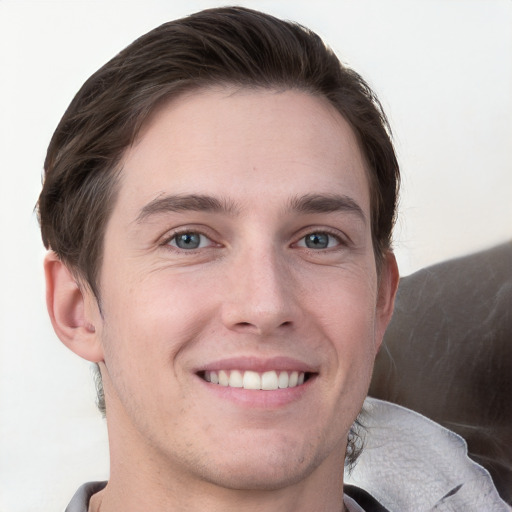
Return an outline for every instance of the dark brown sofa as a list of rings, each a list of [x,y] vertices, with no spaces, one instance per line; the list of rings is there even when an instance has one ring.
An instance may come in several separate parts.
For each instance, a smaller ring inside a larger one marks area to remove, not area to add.
[[[394,316],[378,356],[369,395],[394,402],[419,412],[456,432],[466,439],[470,456],[489,471],[503,499],[512,505],[512,241],[486,251],[442,263],[422,270],[401,279]]]

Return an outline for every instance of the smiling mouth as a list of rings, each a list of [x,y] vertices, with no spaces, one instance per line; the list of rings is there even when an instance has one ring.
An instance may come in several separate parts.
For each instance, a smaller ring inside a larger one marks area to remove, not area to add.
[[[222,370],[218,371],[205,371],[198,374],[205,381],[225,387],[241,388],[248,390],[263,390],[267,391],[297,387],[305,383],[311,376],[310,372],[290,371],[281,371],[275,370],[263,372],[232,370]]]

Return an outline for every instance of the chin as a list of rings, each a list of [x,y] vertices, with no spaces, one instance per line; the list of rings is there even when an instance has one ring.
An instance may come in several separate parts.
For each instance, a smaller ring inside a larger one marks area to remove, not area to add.
[[[313,472],[316,466],[312,467],[308,464],[298,464],[295,462],[281,466],[274,466],[267,464],[249,464],[245,463],[235,467],[225,468],[216,468],[215,473],[212,477],[211,482],[226,489],[250,491],[274,491],[291,486],[303,480]]]
[[[228,489],[237,490],[269,491],[281,489],[295,484],[308,477],[321,463],[325,459],[317,451],[310,441],[297,442],[294,447],[289,439],[283,439],[283,444],[276,443],[275,436],[272,440],[264,439],[257,439],[258,435],[253,437],[250,447],[233,448],[224,451],[225,459],[219,460],[217,464],[204,469],[210,474],[204,476],[211,482]]]

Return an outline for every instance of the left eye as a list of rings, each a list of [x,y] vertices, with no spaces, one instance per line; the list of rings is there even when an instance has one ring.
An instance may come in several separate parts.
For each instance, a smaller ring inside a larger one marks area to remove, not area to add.
[[[308,234],[299,241],[297,245],[302,247],[306,247],[312,249],[324,249],[337,246],[341,243],[338,238],[328,233],[322,232],[316,232]]]
[[[211,240],[203,234],[196,232],[183,232],[175,235],[168,243],[169,245],[185,250],[191,250],[205,247],[211,244]]]

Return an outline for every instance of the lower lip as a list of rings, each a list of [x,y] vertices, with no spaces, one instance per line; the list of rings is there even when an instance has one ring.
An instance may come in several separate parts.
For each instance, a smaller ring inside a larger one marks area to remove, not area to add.
[[[310,376],[308,380],[303,384],[296,387],[272,390],[247,390],[243,388],[238,388],[219,385],[208,382],[198,376],[197,378],[201,381],[208,391],[212,393],[221,399],[233,402],[238,405],[250,408],[272,409],[282,407],[297,401],[301,399],[306,392],[311,388],[317,376]]]

